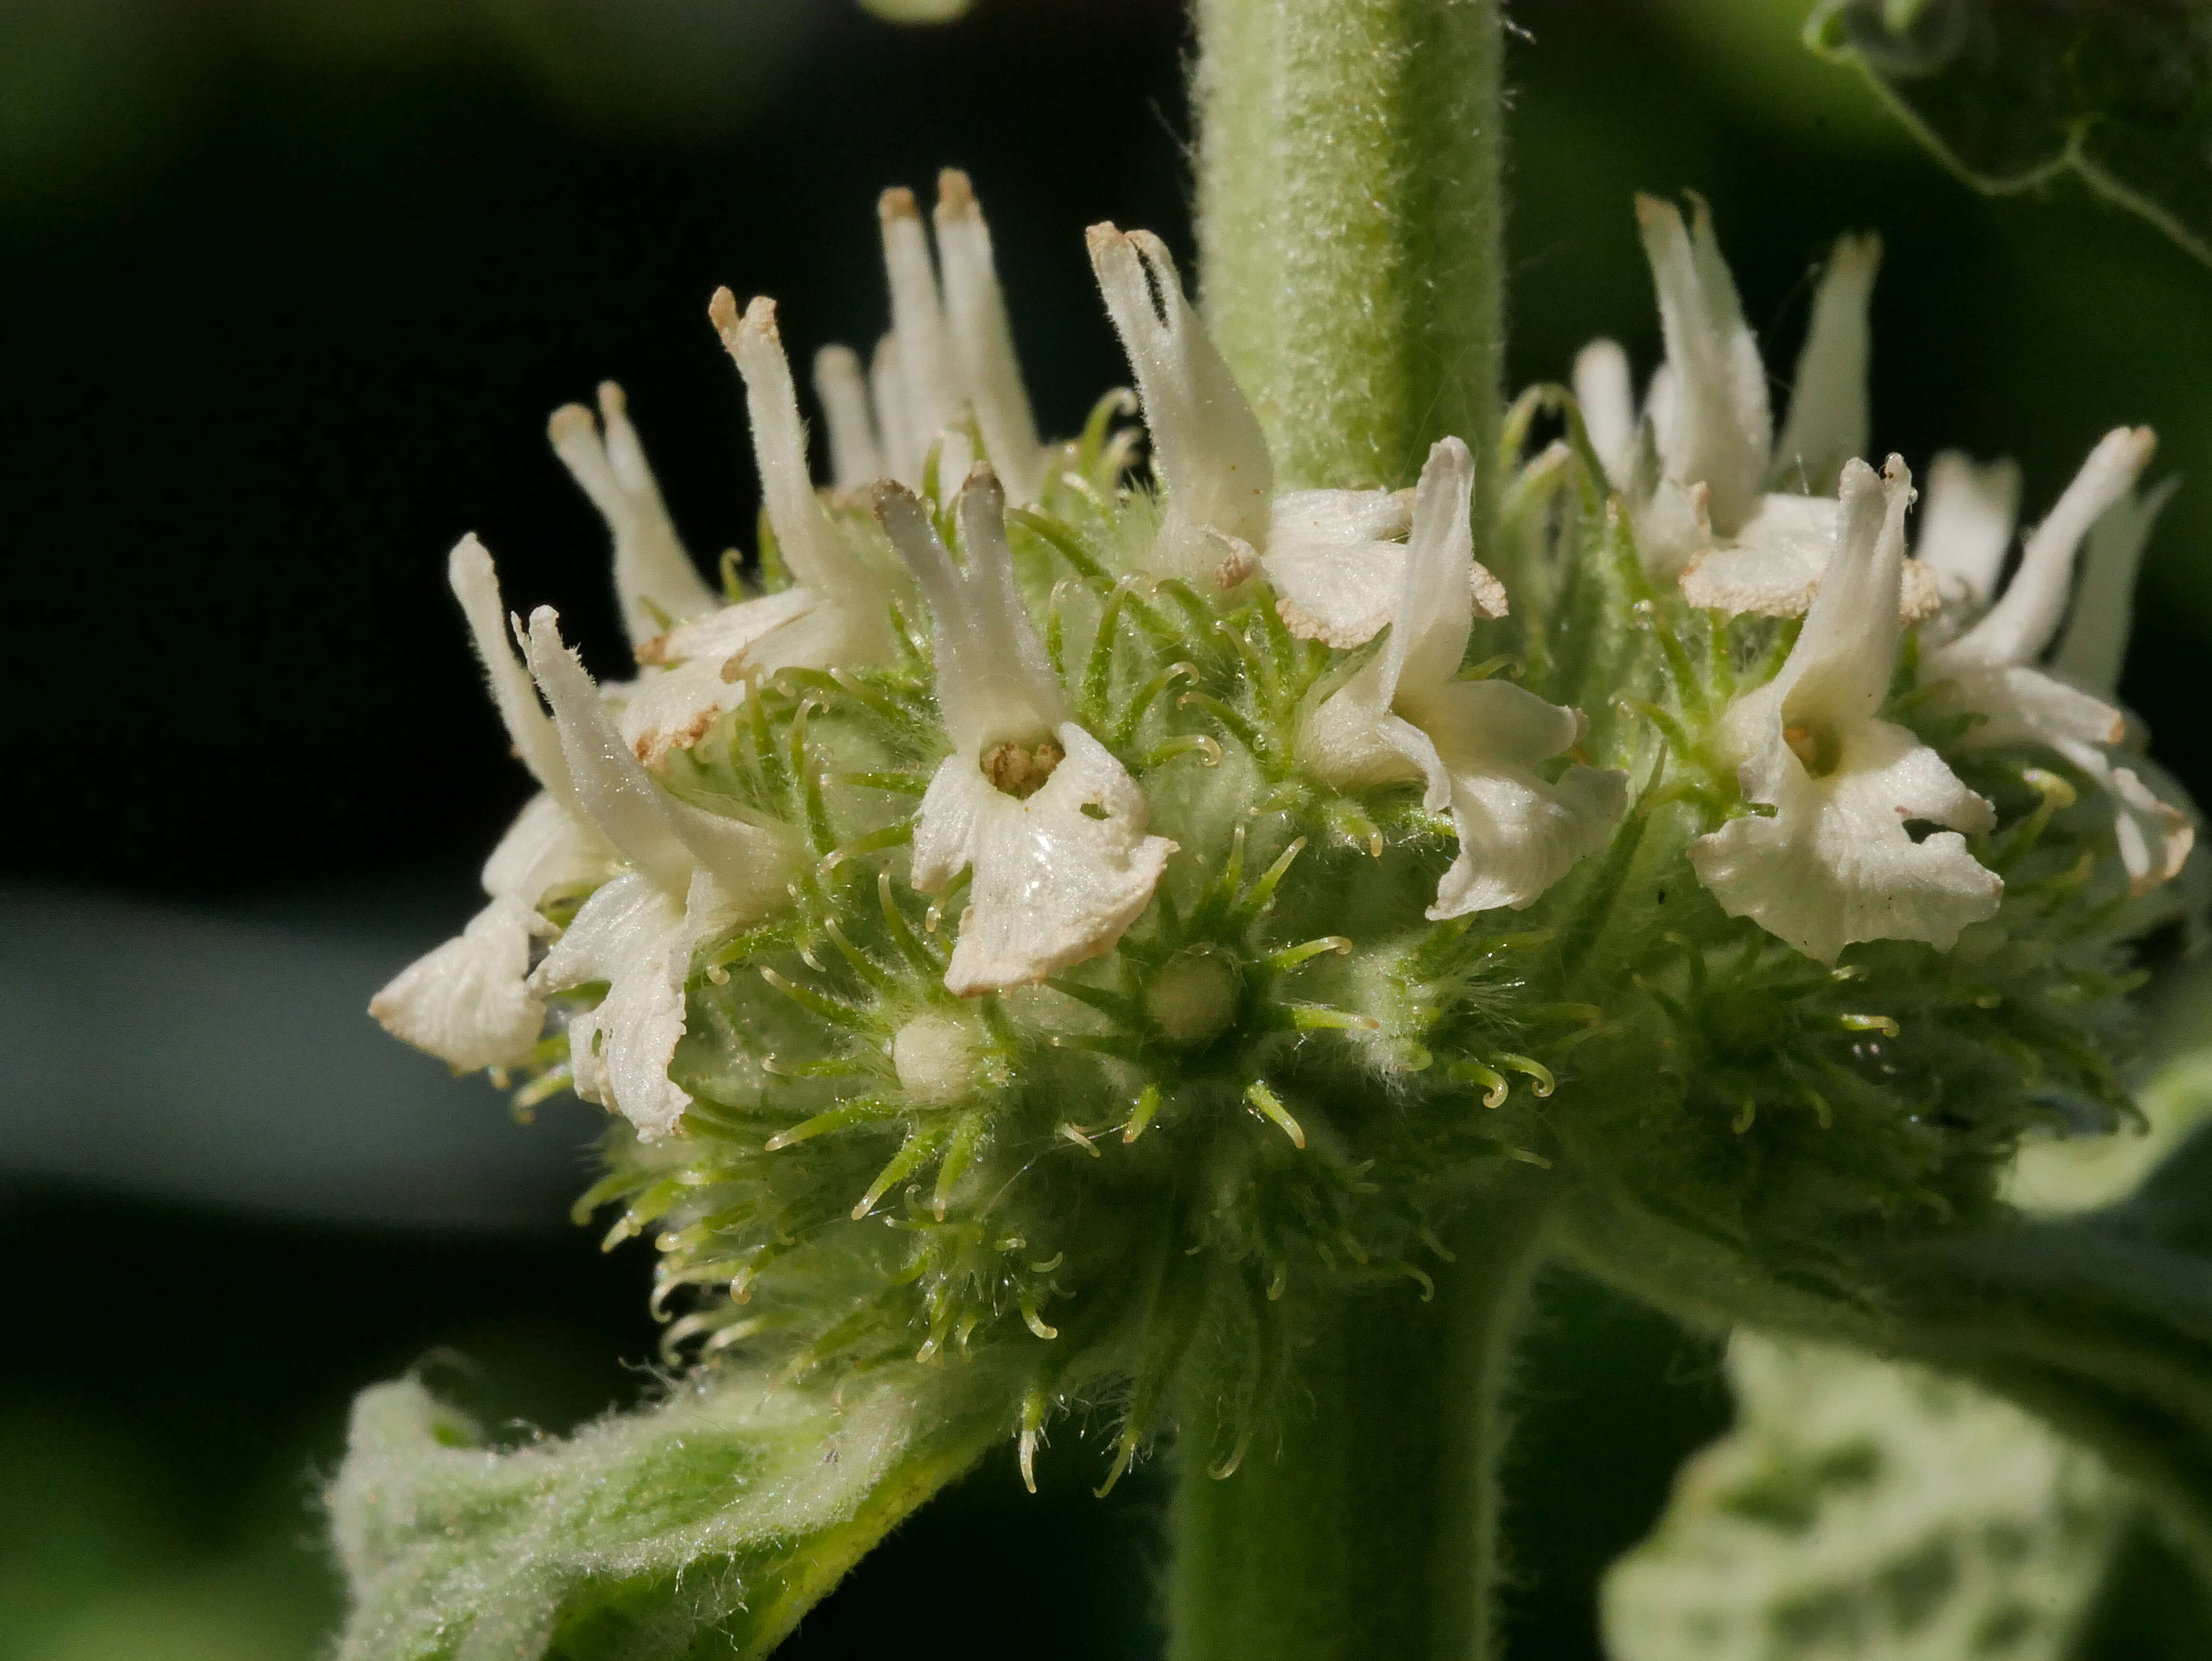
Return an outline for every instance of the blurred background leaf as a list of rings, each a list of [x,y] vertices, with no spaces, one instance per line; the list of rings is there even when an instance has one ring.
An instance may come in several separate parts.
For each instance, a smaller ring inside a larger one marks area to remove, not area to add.
[[[1808,24],[1808,37],[1832,55],[1857,63],[1911,127],[1954,168],[1981,188],[1998,192],[2027,191],[2069,171],[2160,228],[2201,259],[2212,262],[2212,4],[2203,0],[1826,0]]]
[[[1603,1608],[1612,1661],[1944,1661],[1968,1654],[1990,1661],[2052,1661],[2198,1654],[2212,1628],[2205,1579],[2174,1556],[2169,1518],[2147,1513],[2139,1492],[2088,1448],[2068,1444],[2049,1425],[1972,1384],[1905,1363],[1737,1330],[1726,1364],[1737,1414],[1729,1433],[1682,1466],[1658,1528],[1607,1572]],[[2056,1255],[2082,1265],[2100,1254],[2099,1234],[2143,1235],[2158,1244],[2112,1279],[2136,1298],[2163,1284],[2183,1301],[2212,1282],[2197,1233],[2212,1208],[2201,1129],[2212,1113],[2212,1046],[2204,1042],[2212,974],[2200,966],[2177,977],[2158,1001],[2148,1049],[2166,1056],[2138,1086],[2144,1122],[2115,1136],[2047,1136],[2027,1146],[2010,1175],[2013,1198],[2028,1215],[2080,1220],[2056,1239]],[[1947,1311],[1962,1326],[2003,1324],[2005,1302],[2022,1296],[2001,1268],[1986,1267],[1971,1307]],[[1983,1264],[2049,1260],[2052,1238],[2033,1226],[2019,1240],[1987,1242]],[[2094,1371],[2095,1347],[2066,1358]],[[2025,1290],[2034,1303],[2048,1284],[2041,1276]]]

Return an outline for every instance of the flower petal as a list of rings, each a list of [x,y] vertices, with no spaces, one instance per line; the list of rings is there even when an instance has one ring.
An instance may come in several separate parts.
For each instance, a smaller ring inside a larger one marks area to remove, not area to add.
[[[644,1141],[654,1141],[673,1130],[692,1098],[668,1078],[668,1068],[685,1030],[685,987],[693,942],[684,903],[639,872],[616,878],[591,896],[530,980],[531,990],[543,994],[603,981],[609,989],[595,1007],[575,1014],[569,1021],[570,1060],[575,1092],[583,1099],[611,1106],[630,1120]]]
[[[975,873],[945,984],[958,995],[969,996],[1040,981],[1054,970],[1108,951],[1146,909],[1176,843],[1144,833],[1150,812],[1143,794],[1118,761],[1084,728],[1071,721],[1054,730],[1063,756],[1042,787],[1022,800],[995,788],[971,758],[957,753],[939,765],[918,816],[913,857],[915,885],[932,892],[964,866]]]
[[[1176,267],[1164,246],[1149,232],[1122,233],[1111,224],[1098,224],[1085,234],[1091,259],[1109,313],[1135,373],[1157,472],[1166,491],[1168,509],[1155,551],[1164,570],[1195,580],[1212,580],[1223,564],[1219,552],[1208,546],[1208,530],[1265,552],[1273,484],[1273,466],[1258,421],[1184,295]]]
[[[2076,684],[2108,694],[2117,690],[2131,624],[2133,589],[2142,551],[2158,514],[2180,482],[2178,475],[2139,495],[2131,491],[2105,511],[2088,531],[2081,576],[2069,618],[2051,656],[2052,667]]]
[[[1577,356],[1571,372],[1571,386],[1591,444],[1614,489],[1626,489],[1630,483],[1637,441],[1637,416],[1629,362],[1623,349],[1610,338],[1590,342]]]
[[[879,484],[874,500],[889,538],[915,575],[932,610],[935,642],[937,701],[957,751],[977,763],[984,750],[1004,740],[1031,742],[1042,739],[1066,716],[1066,698],[1015,583],[1011,551],[1006,540],[1003,494],[989,469],[978,467],[963,487],[957,509],[968,560],[964,569],[955,565],[939,538],[927,507],[894,481]]]
[[[886,474],[867,387],[857,355],[848,347],[833,344],[823,347],[815,356],[812,383],[828,426],[834,486],[845,491],[862,489]]]
[[[1723,536],[1731,536],[1757,510],[1767,468],[1773,431],[1764,368],[1754,337],[1744,322],[1735,286],[1714,237],[1709,212],[1702,200],[1692,197],[1693,221],[1686,228],[1677,209],[1654,198],[1639,195],[1635,206],[1657,289],[1672,392],[1663,401],[1654,386],[1655,422],[1668,478],[1686,484],[1703,483],[1709,489],[1711,521]]]
[[[1835,544],[1838,508],[1837,501],[1771,492],[1729,545],[1707,549],[1693,557],[1679,578],[1684,598],[1691,605],[1732,615],[1750,614],[1780,618],[1802,616],[1808,611]],[[1941,593],[1934,571],[1916,560],[1903,563],[1899,601],[1900,619],[1908,624],[1924,622],[1941,609]]]
[[[1401,541],[1411,526],[1411,492],[1317,490],[1283,493],[1272,502],[1267,554],[1260,563],[1278,596],[1277,611],[1292,634],[1346,650],[1364,643],[1390,621],[1401,580],[1406,551]]]
[[[962,413],[937,274],[915,197],[910,190],[896,187],[884,191],[878,204],[883,252],[890,294],[893,329],[898,349],[900,401],[892,408],[878,407],[878,420],[902,427],[905,453],[921,458],[942,438],[946,447],[945,468],[957,474],[973,462],[963,436],[952,434]]]
[[[548,793],[531,799],[489,856],[482,872],[482,885],[489,895],[513,900],[533,912],[554,890],[602,881],[614,872],[614,851],[587,822],[582,821]]]
[[[1739,754],[1763,748],[1782,723],[1814,719],[1841,729],[1872,717],[1886,697],[1902,634],[1899,608],[1892,599],[1900,593],[1904,561],[1904,515],[1912,496],[1911,476],[1899,457],[1892,456],[1881,477],[1856,459],[1843,469],[1836,544],[1797,641],[1774,679],[1731,712],[1730,723],[1740,727],[1742,715],[1752,714],[1758,727]]]
[[[850,661],[877,661],[890,650],[884,578],[857,557],[831,524],[812,484],[793,382],[778,332],[775,302],[763,296],[752,300],[740,317],[730,290],[722,288],[710,300],[709,315],[744,381],[764,505],[783,560],[797,581],[835,606],[851,630]]]
[[[2126,496],[2148,459],[2156,441],[2148,428],[2115,429],[2100,441],[2045,520],[2027,538],[2020,567],[1986,615],[1969,630],[1930,655],[1930,676],[1948,674],[1966,666],[2029,663],[2048,646],[2068,605],[2075,551],[2095,520]]]
[[[1010,324],[995,269],[989,231],[965,173],[948,168],[940,174],[934,220],[943,282],[943,304],[962,389],[971,404],[989,460],[1017,503],[1034,502],[1043,487],[1045,457],[1016,356]]]
[[[2126,723],[2120,709],[2036,669],[2003,666],[1963,668],[1937,684],[1929,703],[1937,712],[1968,712],[1981,717],[1960,741],[1967,747],[1980,748],[2071,741],[2093,745],[2116,745],[2124,737]]]
[[[613,537],[614,582],[625,629],[634,647],[662,634],[671,620],[679,621],[712,608],[718,602],[681,544],[626,412],[625,399],[618,385],[608,380],[599,387],[599,423],[580,405],[564,405],[550,418],[549,436],[558,456],[599,510]]]
[[[562,748],[585,812],[624,858],[669,896],[686,894],[696,868],[711,873],[733,904],[754,918],[781,904],[792,850],[777,826],[701,810],[667,794],[646,770],[617,730],[591,678],[559,636],[556,613],[542,606],[532,617],[528,641],[531,666],[560,730]]]
[[[532,934],[544,924],[532,910],[511,897],[495,897],[457,935],[404,969],[372,998],[368,1013],[392,1034],[465,1072],[520,1065],[529,1058],[544,1024],[545,1007],[526,989]]]
[[[516,753],[544,790],[574,809],[576,796],[556,731],[541,705],[529,673],[515,655],[509,636],[509,624],[491,557],[473,534],[456,544],[448,561],[448,582],[461,606],[495,703]]]
[[[1979,465],[1958,451],[1948,451],[1936,455],[1929,472],[1914,547],[1915,555],[1935,570],[1945,605],[1968,616],[1977,616],[1987,607],[1995,592],[2016,521],[2021,480],[2018,465],[2008,459]]]
[[[795,587],[721,609],[680,625],[640,650],[641,661],[654,666],[620,691],[622,735],[648,770],[659,770],[672,751],[697,743],[722,714],[743,703],[750,678],[794,664],[822,666],[840,662],[847,633],[837,611],[811,588]]]
[[[1947,830],[1915,842],[1905,827],[1908,818],[1982,829],[1990,820],[1988,804],[1960,785],[1936,755],[1904,728],[1871,721],[1854,740],[1855,752],[1826,778],[1813,778],[1778,733],[1765,751],[1746,766],[1745,794],[1775,808],[1771,818],[1746,814],[1692,844],[1689,858],[1700,880],[1729,915],[1747,916],[1813,958],[1832,964],[1847,943],[1875,939],[1917,939],[1947,950],[1966,926],[1996,914],[2003,883],[1973,859],[1962,837]]]
[[[1545,782],[1534,764],[1560,753],[1577,740],[1582,723],[1577,715],[1506,681],[1488,680],[1436,686],[1417,702],[1401,698],[1401,708],[1432,744],[1459,839],[1459,855],[1443,878],[1427,916],[1437,921],[1499,907],[1526,908],[1583,858],[1604,848],[1626,807],[1626,776],[1579,764],[1571,765],[1555,783]],[[1439,807],[1437,776],[1431,774],[1430,806]]]
[[[1777,488],[1821,497],[1835,491],[1844,462],[1865,453],[1869,431],[1868,307],[1882,249],[1878,236],[1840,237],[1815,290],[1808,335],[1797,363],[1788,416],[1771,461],[1768,479]]]
[[[1382,677],[1387,697],[1407,685],[1441,684],[1457,675],[1480,595],[1485,616],[1503,616],[1506,605],[1503,588],[1474,558],[1470,514],[1474,470],[1471,455],[1462,441],[1449,436],[1432,445],[1416,487],[1406,564],[1395,616],[1404,621],[1384,647]]]

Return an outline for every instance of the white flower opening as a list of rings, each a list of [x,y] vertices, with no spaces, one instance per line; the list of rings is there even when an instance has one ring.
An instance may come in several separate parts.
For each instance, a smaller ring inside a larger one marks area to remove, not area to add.
[[[1395,606],[1393,633],[1378,656],[1312,711],[1301,727],[1297,744],[1302,764],[1324,781],[1348,788],[1416,777],[1425,782],[1425,806],[1450,812],[1461,845],[1426,916],[1438,921],[1488,909],[1528,906],[1582,858],[1602,847],[1626,809],[1626,776],[1575,764],[1548,783],[1537,765],[1570,749],[1580,737],[1582,717],[1506,681],[1457,679],[1472,627],[1475,592],[1496,593],[1500,615],[1504,594],[1474,558],[1470,517],[1474,461],[1462,441],[1449,437],[1433,446],[1416,490],[1411,534]]]
[[[1748,917],[1810,957],[1832,964],[1850,942],[1881,939],[1919,940],[1948,950],[1964,927],[1996,913],[2003,884],[1973,859],[1959,831],[1989,830],[1995,812],[1908,729],[1879,719],[1903,636],[1897,600],[1905,561],[1904,515],[1912,496],[1909,471],[1893,455],[1880,478],[1862,461],[1844,465],[1835,547],[1797,642],[1772,681],[1738,700],[1722,722],[1722,739],[1747,799],[1773,812],[1743,815],[1692,843],[1689,858],[1699,879],[1729,915]],[[1916,821],[1951,827],[1916,840],[1907,826]]]
[[[1064,697],[1015,584],[1000,487],[988,470],[977,469],[962,489],[957,512],[967,563],[958,567],[939,539],[926,505],[895,482],[878,486],[877,508],[892,542],[911,567],[933,612],[937,699],[953,750],[934,773],[916,817],[910,879],[923,892],[939,892],[965,867],[974,875],[944,983],[959,996],[972,996],[1030,983],[1110,949],[1146,907],[1176,843],[1146,832],[1150,807],[1122,764],[1067,713]]]
[[[528,1059],[543,1031],[546,1009],[527,984],[532,940],[555,932],[538,909],[548,896],[564,887],[597,885],[615,869],[616,854],[581,809],[556,730],[507,639],[507,620],[491,557],[473,535],[456,545],[448,561],[449,582],[466,619],[494,700],[517,755],[541,788],[490,855],[481,879],[490,901],[458,936],[413,963],[376,994],[369,1013],[392,1033],[463,1071],[520,1066]]]
[[[1656,576],[1679,576],[1686,599],[1700,608],[1787,618],[1805,614],[1833,545],[1837,507],[1833,496],[1844,463],[1864,452],[1869,433],[1869,302],[1881,252],[1875,236],[1839,238],[1818,283],[1784,431],[1776,439],[1765,367],[1703,201],[1692,196],[1689,223],[1674,204],[1645,196],[1636,199],[1639,226],[1658,295],[1666,356],[1638,413],[1626,356],[1613,341],[1595,341],[1577,357],[1572,380],[1589,434],[1611,481],[1629,500],[1641,558]],[[1939,601],[1932,574],[1909,561],[1900,600],[1908,622],[1932,615]]]
[[[1272,460],[1256,417],[1185,295],[1173,258],[1156,235],[1100,223],[1085,234],[1094,271],[1138,383],[1156,474],[1166,495],[1166,513],[1148,559],[1153,572],[1226,590],[1261,569],[1278,598],[1277,611],[1293,634],[1345,650],[1365,642],[1390,621],[1407,556],[1404,540],[1411,527],[1412,492],[1317,489],[1275,493]]]
[[[913,192],[902,187],[885,192],[878,204],[893,320],[865,377],[858,355],[844,346],[825,347],[814,360],[814,383],[829,425],[834,483],[841,490],[859,490],[885,477],[919,490],[932,450],[938,447],[939,478],[962,478],[977,459],[968,425],[971,415],[991,464],[1018,504],[1035,502],[1045,486],[1049,451],[1041,442],[1016,354],[987,223],[966,173],[950,168],[940,173],[934,215],[935,259]]]
[[[1972,747],[2038,745],[2050,748],[2091,780],[2112,804],[2116,838],[2133,892],[2140,897],[2178,874],[2195,840],[2191,816],[2149,788],[2137,766],[2119,765],[2113,756],[2129,736],[2126,715],[2112,700],[2120,670],[2136,567],[2163,492],[2138,499],[2132,491],[2155,446],[2149,429],[2118,429],[2100,441],[2045,520],[2026,538],[2018,570],[1980,618],[1925,657],[1920,669],[1935,708],[1976,717],[1962,742]],[[2008,492],[1983,489],[1972,536],[1953,532],[1936,552],[1962,609],[1989,600],[2010,538],[2017,472]],[[2052,644],[2071,595],[2073,618],[2055,652]],[[2076,555],[2087,544],[2087,557],[2077,592],[2075,579]]]
[[[691,1098],[669,1077],[669,1066],[685,1030],[685,992],[693,947],[700,939],[757,922],[783,903],[793,853],[781,830],[772,825],[699,810],[671,796],[641,765],[610,718],[598,687],[561,639],[556,613],[542,606],[532,615],[526,642],[531,669],[550,709],[580,808],[629,868],[592,892],[528,981],[537,996],[599,982],[609,989],[595,1007],[571,1017],[568,1031],[574,1087],[580,1097],[615,1108],[649,1141],[675,1131]]]

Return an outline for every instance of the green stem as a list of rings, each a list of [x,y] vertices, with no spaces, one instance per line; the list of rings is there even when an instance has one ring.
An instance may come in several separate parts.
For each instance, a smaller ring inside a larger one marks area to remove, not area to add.
[[[1411,482],[1434,439],[1454,433],[1468,441],[1482,466],[1485,504],[1493,499],[1503,294],[1499,0],[1195,0],[1200,50],[1194,87],[1200,119],[1199,225],[1204,298],[1210,325],[1267,430],[1281,486],[1399,486]]]
[[[1526,1183],[1484,1195],[1450,1234],[1455,1260],[1440,1273],[1432,1302],[1389,1291],[1342,1299],[1293,1368],[1282,1417],[1231,1478],[1213,1481],[1193,1452],[1179,1472],[1171,1521],[1170,1661],[1491,1661],[1493,1593],[1500,1573],[1498,1469],[1507,1427],[1499,1401],[1508,1379],[1510,1346],[1541,1247],[1549,1183],[1533,1174]]]

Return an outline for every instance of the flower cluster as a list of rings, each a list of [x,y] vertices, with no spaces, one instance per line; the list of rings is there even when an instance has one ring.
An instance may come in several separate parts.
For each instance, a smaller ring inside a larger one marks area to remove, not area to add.
[[[880,206],[893,323],[869,362],[833,346],[815,360],[834,484],[817,489],[774,303],[715,295],[709,313],[744,381],[766,510],[757,593],[712,593],[677,539],[617,390],[552,418],[554,447],[606,518],[635,677],[593,684],[546,607],[515,621],[476,541],[454,550],[451,575],[515,750],[541,788],[484,869],[485,910],[378,995],[378,1019],[457,1068],[527,1071],[525,1101],[564,1086],[611,1110],[607,1176],[580,1207],[620,1206],[613,1238],[653,1230],[669,1346],[777,1353],[799,1372],[1026,1345],[1025,1457],[1058,1403],[1121,1388],[1125,1459],[1182,1400],[1209,1408],[1232,1462],[1316,1287],[1426,1277],[1442,1221],[1513,1169],[1550,1171],[1591,1256],[1660,1262],[1654,1239],[1742,1252],[1790,1284],[1837,1274],[1837,1248],[1908,1210],[1975,1213],[2021,1126],[2055,1098],[2123,1110],[2110,1044],[2137,941],[2173,917],[2194,818],[2112,700],[2135,563],[2159,497],[2136,496],[2149,435],[2112,434],[2027,541],[2008,585],[2014,475],[1938,457],[1910,558],[1911,472],[1867,465],[1866,318],[1876,245],[1846,238],[1828,265],[1778,441],[1761,361],[1705,212],[1640,203],[1668,349],[1638,408],[1624,355],[1605,342],[1511,409],[1500,454],[1440,438],[1410,490],[1276,490],[1266,436],[1157,237],[1094,226],[1088,252],[1141,400],[1150,476],[1134,473],[1127,393],[1109,393],[1073,442],[1038,439],[974,194],[947,173],[929,232],[905,191]],[[1476,474],[1500,470],[1496,521],[1475,520]]]

